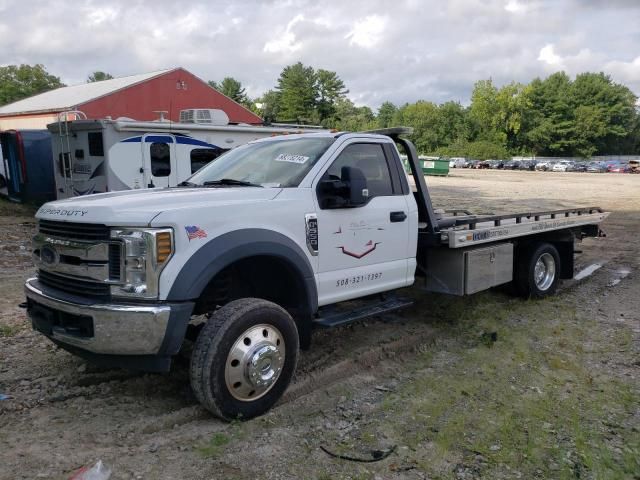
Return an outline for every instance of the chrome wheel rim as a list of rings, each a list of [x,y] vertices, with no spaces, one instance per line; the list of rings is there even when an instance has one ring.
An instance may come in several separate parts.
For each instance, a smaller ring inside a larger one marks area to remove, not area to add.
[[[233,397],[241,401],[253,401],[262,397],[276,384],[284,365],[285,357],[285,342],[279,330],[272,325],[260,324],[247,329],[243,334],[238,337],[228,354],[225,367],[225,379],[228,390]]]
[[[536,262],[534,270],[534,278],[537,288],[542,291],[549,289],[555,279],[556,267],[554,257],[549,253],[545,253],[540,256]]]

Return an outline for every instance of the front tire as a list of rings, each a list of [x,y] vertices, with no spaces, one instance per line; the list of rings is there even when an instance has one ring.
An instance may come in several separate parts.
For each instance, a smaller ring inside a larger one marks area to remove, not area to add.
[[[279,400],[291,381],[297,364],[299,344],[297,328],[291,316],[283,309],[272,302],[255,298],[245,298],[230,302],[215,312],[200,332],[195,344],[191,360],[190,372],[191,386],[198,401],[213,414],[224,420],[251,418],[265,413]]]
[[[542,298],[554,294],[558,287],[560,271],[560,257],[558,251],[552,244],[546,243],[540,243],[530,248],[526,249],[520,253],[516,267],[516,286],[519,293],[526,298]]]

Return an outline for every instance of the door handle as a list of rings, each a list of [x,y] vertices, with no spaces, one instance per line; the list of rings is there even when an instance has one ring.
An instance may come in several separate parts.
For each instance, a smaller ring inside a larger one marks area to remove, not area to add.
[[[395,212],[390,212],[390,221],[394,223],[397,222],[403,222],[407,217],[406,213],[403,211],[397,211]]]

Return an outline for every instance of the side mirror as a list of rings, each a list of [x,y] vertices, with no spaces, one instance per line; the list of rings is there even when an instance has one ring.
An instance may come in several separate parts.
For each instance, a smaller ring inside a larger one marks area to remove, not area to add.
[[[367,203],[368,199],[368,191],[366,183],[366,179],[362,171],[357,168],[345,166],[341,171],[341,179],[322,179],[319,186],[320,202],[321,208],[326,209],[348,208],[361,206]]]
[[[347,190],[348,198],[348,207],[358,207],[367,203],[369,195],[366,179],[362,171],[358,168],[354,167],[344,166],[341,170],[342,181],[346,184],[348,191]]]

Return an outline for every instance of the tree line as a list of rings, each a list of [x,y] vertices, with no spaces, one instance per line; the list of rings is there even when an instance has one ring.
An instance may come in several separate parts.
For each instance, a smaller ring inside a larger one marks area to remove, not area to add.
[[[640,154],[640,112],[636,104],[638,99],[628,87],[614,82],[607,74],[586,72],[572,79],[564,72],[555,73],[543,79],[537,78],[527,84],[514,82],[500,87],[494,85],[491,79],[481,80],[474,85],[469,106],[453,101],[439,104],[424,100],[398,105],[386,101],[375,112],[368,106],[356,106],[348,97],[349,91],[336,72],[310,67],[299,62],[283,68],[273,88],[256,98],[250,98],[241,82],[233,77],[225,77],[220,82],[208,81],[209,85],[258,114],[267,122],[314,124],[345,131],[361,131],[400,125],[414,127],[412,138],[420,153],[445,156],[462,156],[480,159],[503,158],[514,155],[559,156],[589,156],[601,154]],[[42,64],[0,66],[0,106],[65,85],[58,78],[48,73]],[[87,82],[101,81],[113,78],[108,72],[97,71],[88,76]]]
[[[350,92],[336,73],[322,69],[316,70],[299,62],[283,69],[274,87],[258,98],[248,99],[239,81],[227,76],[220,84],[211,83],[223,93],[244,104],[269,122],[274,121],[313,124],[349,131],[358,131],[402,125],[414,127],[413,140],[420,153],[445,156],[462,156],[480,159],[505,158],[514,155],[590,157],[599,154],[640,154],[640,112],[636,104],[638,99],[628,87],[614,82],[607,74],[586,72],[578,75],[573,80],[564,72],[555,73],[543,79],[537,78],[527,84],[513,82],[501,87],[495,86],[491,79],[478,81],[474,86],[469,107],[453,101],[438,104],[424,100],[398,106],[386,101],[375,112],[367,106],[357,107],[346,95]]]

